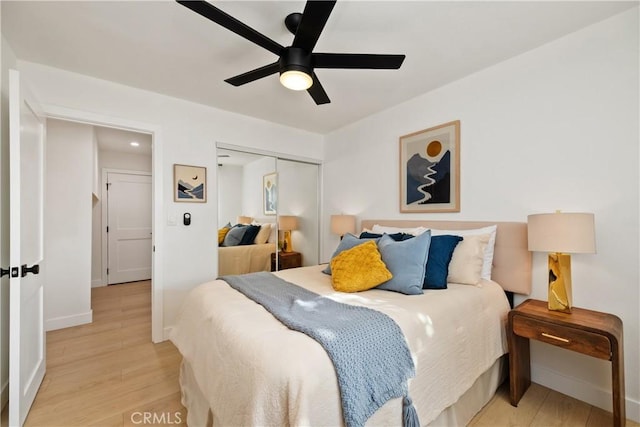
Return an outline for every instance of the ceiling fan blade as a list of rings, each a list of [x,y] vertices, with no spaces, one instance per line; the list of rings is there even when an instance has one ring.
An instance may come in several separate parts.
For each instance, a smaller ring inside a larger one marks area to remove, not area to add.
[[[311,96],[317,105],[320,105],[330,103],[330,99],[325,91],[315,73],[311,76],[313,77],[313,83],[311,87],[307,91]]]
[[[193,1],[175,0],[180,4],[233,32],[275,54],[279,56],[283,46],[229,15],[216,7],[205,1]]]
[[[243,85],[278,72],[280,69],[279,64],[280,63],[277,62],[258,68],[236,76],[226,79],[225,82],[229,83],[235,86]]]
[[[305,6],[300,23],[296,32],[292,47],[305,49],[308,52],[312,52],[337,0],[329,1],[324,1],[308,0]]]
[[[350,54],[328,53],[315,53],[312,55],[314,68],[356,69],[398,69],[402,64],[406,55],[367,54]]]

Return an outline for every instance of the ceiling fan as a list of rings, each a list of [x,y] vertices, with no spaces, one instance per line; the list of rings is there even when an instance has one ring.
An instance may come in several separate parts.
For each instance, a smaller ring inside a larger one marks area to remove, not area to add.
[[[314,69],[322,68],[343,69],[399,69],[406,55],[366,54],[332,53],[316,53],[312,51],[337,1],[307,1],[303,13],[291,13],[285,19],[285,26],[295,36],[292,45],[287,47],[283,46],[205,1],[190,1],[176,0],[177,2],[208,19],[273,53],[278,56],[278,61],[224,80],[236,87],[280,72],[280,82],[286,87],[293,90],[307,90],[317,105],[329,103],[330,99],[315,74]]]

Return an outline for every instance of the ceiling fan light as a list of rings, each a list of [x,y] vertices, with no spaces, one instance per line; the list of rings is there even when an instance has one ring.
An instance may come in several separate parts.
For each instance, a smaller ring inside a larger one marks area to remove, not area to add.
[[[312,77],[308,74],[302,71],[294,70],[290,70],[283,72],[280,76],[280,81],[282,85],[289,89],[298,91],[302,90],[306,90],[312,86],[313,82]]]

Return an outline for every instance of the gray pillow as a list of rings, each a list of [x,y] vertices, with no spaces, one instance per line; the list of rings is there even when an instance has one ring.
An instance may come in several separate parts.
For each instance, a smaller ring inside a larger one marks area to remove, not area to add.
[[[337,256],[341,252],[352,248],[369,240],[373,240],[378,242],[379,238],[363,238],[361,239],[351,233],[347,233],[342,239],[331,257],[331,259]],[[326,274],[331,275],[331,269],[330,262],[322,272]]]
[[[222,245],[226,247],[231,246],[235,246],[239,245],[247,229],[247,226],[235,226],[229,230],[225,237]]]
[[[381,289],[398,292],[409,295],[423,294],[423,285],[428,256],[429,249],[431,241],[431,232],[428,230],[420,235],[408,240],[402,241],[395,241],[388,235],[383,235],[378,244],[378,248],[380,252],[382,260],[393,276],[390,280],[378,286],[377,289]]]

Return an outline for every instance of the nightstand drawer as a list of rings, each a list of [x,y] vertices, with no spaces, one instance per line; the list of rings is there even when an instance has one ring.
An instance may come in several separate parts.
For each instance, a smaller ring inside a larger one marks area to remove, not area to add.
[[[526,317],[516,315],[513,319],[513,330],[516,335],[544,342],[561,347],[606,360],[611,360],[611,344],[609,340],[606,336],[574,328],[546,322]]]

